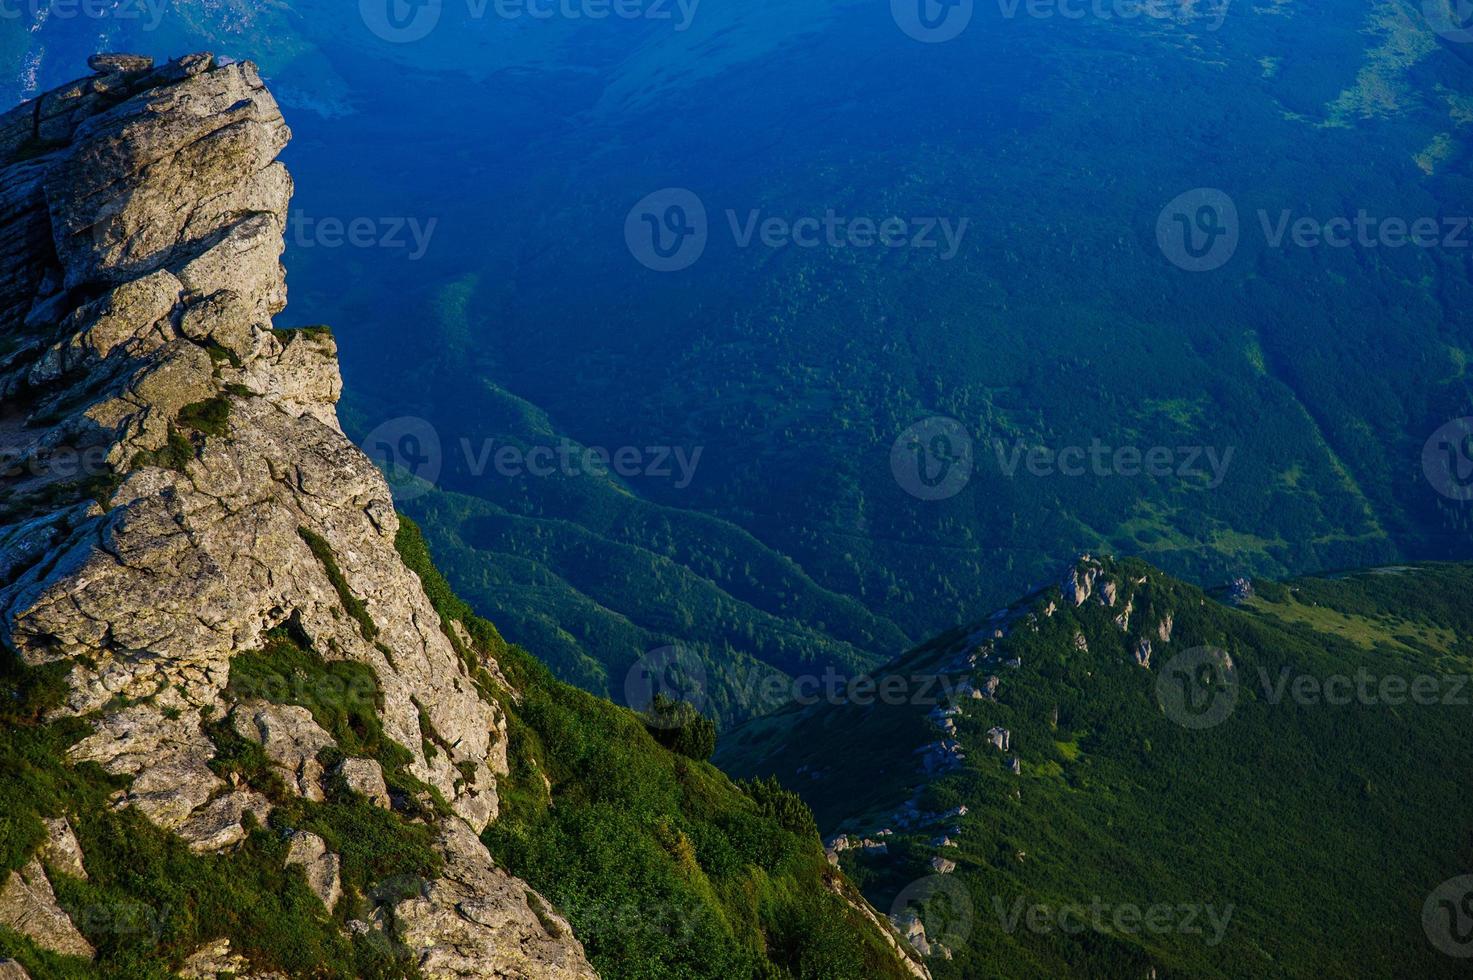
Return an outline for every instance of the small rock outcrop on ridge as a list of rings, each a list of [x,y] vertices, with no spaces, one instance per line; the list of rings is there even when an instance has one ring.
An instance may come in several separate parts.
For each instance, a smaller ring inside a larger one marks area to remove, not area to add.
[[[409,951],[424,977],[592,977],[582,946],[526,885],[498,868],[476,835],[499,815],[498,781],[508,772],[506,721],[497,699],[458,652],[420,584],[394,551],[398,521],[385,480],[339,428],[335,406],[341,387],[334,341],[321,331],[277,332],[271,320],[287,302],[281,255],[292,181],[277,157],[291,136],[275,103],[250,63],[220,65],[204,53],[154,68],[148,59],[112,54],[90,59],[96,74],[0,115],[0,558],[0,639],[27,667],[64,666],[69,694],[54,716],[83,719],[91,729],[71,750],[71,763],[91,762],[128,783],[114,801],[207,854],[235,846],[271,813],[270,799],[217,773],[211,726],[222,721],[263,753],[291,796],[318,801],[335,777],[382,806],[392,803],[377,761],[330,758],[336,739],[303,708],[250,699],[230,686],[233,659],[266,646],[273,631],[288,629],[328,661],[371,670],[383,734],[406,752],[404,772],[445,803],[429,820],[442,873],[411,894],[385,899],[375,928]],[[0,895],[0,923],[56,950],[86,956],[92,949],[56,906],[40,859],[13,874]],[[326,905],[338,898],[340,860],[319,836],[293,838],[291,856]],[[45,864],[84,873],[86,857],[60,830]],[[238,955],[220,943],[199,951],[189,968],[240,967]]]

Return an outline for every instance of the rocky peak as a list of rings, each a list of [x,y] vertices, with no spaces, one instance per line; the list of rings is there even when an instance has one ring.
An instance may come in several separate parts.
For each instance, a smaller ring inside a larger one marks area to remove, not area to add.
[[[231,684],[232,662],[286,630],[317,657],[371,670],[374,707],[385,737],[405,751],[404,775],[444,802],[444,811],[412,810],[433,824],[444,877],[384,903],[372,925],[408,949],[425,976],[592,977],[580,944],[525,885],[496,868],[476,835],[497,817],[508,742],[494,664],[478,664],[445,632],[418,579],[394,550],[398,522],[386,482],[338,426],[335,406],[341,388],[334,341],[323,332],[277,332],[271,320],[287,303],[281,253],[292,179],[277,158],[291,134],[255,67],[199,54],[156,68],[145,58],[105,54],[88,62],[96,73],[0,115],[0,515],[0,638],[25,665],[63,667],[70,692],[57,714],[86,720],[91,732],[70,753],[128,781],[115,800],[205,852],[235,846],[272,808],[265,796],[215,774],[211,722],[228,718],[237,734],[258,744],[292,794],[320,800],[325,779],[353,777],[359,790],[393,806],[375,763],[350,759],[330,775],[321,758],[336,742],[304,709],[271,703]],[[337,896],[334,857],[306,838],[294,846],[324,900]],[[36,867],[12,885],[45,895]]]

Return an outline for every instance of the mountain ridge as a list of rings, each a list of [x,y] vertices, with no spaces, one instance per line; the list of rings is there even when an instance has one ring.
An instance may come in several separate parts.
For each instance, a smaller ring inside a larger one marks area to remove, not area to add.
[[[1335,975],[1394,976],[1413,964],[1422,976],[1455,976],[1460,966],[1422,904],[1472,859],[1468,822],[1455,816],[1456,774],[1466,770],[1472,619],[1466,602],[1473,566],[1457,563],[1397,566],[1281,582],[1241,580],[1209,595],[1135,559],[1083,557],[1051,584],[989,617],[923,644],[866,680],[727,732],[715,758],[740,777],[777,777],[812,805],[832,857],[880,908],[889,907],[939,977],[1089,975],[1296,976],[1312,966]],[[1187,907],[1229,917],[1220,933],[1112,928],[1109,915]],[[1081,916],[1082,929],[1058,929],[1060,908]]]

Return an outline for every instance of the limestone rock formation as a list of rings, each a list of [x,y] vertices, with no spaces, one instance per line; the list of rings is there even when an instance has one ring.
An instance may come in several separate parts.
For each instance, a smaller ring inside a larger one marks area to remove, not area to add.
[[[10,929],[33,940],[40,947],[57,953],[90,958],[94,953],[93,947],[81,934],[66,913],[59,907],[50,881],[39,860],[33,858],[23,869],[11,873],[0,890],[0,925]]]
[[[374,760],[368,759],[351,758],[343,761],[337,771],[348,789],[365,797],[376,805],[387,808],[391,802],[380,764]]]
[[[507,772],[505,719],[494,693],[480,688],[421,587],[394,550],[398,521],[385,480],[338,426],[335,404],[341,389],[334,340],[321,332],[277,332],[271,320],[287,302],[281,255],[292,179],[277,158],[291,134],[252,64],[221,64],[202,53],[154,69],[148,59],[111,55],[92,59],[95,74],[0,116],[0,456],[0,640],[30,666],[64,665],[71,693],[57,715],[89,719],[92,729],[71,754],[130,781],[117,801],[204,851],[233,847],[270,811],[267,799],[216,774],[210,726],[222,718],[262,748],[292,791],[307,800],[322,799],[324,753],[334,741],[304,709],[238,699],[227,687],[234,657],[264,648],[270,631],[292,624],[324,659],[367,666],[376,677],[383,734],[408,753],[407,773],[438,793],[453,811],[437,832],[445,876],[386,911],[426,976],[585,977],[594,975],[572,933],[524,884],[498,870],[475,835],[499,814],[498,781]],[[23,909],[56,947],[91,955],[71,923],[50,918],[45,870],[36,862],[12,878],[0,905]],[[333,897],[331,857],[306,840],[293,849],[325,902]],[[351,786],[387,805],[383,776],[352,770]],[[199,976],[218,960],[239,973],[236,954],[213,947],[200,952]]]
[[[341,858],[329,850],[325,841],[318,835],[305,831],[298,831],[292,835],[286,863],[302,868],[309,887],[330,911],[334,908],[342,894],[341,883]]]

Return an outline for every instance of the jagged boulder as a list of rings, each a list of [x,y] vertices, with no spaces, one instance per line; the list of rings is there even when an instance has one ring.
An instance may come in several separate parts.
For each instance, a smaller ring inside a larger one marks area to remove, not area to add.
[[[446,863],[446,874],[392,906],[392,931],[396,941],[411,952],[422,974],[429,978],[480,976],[503,977],[589,978],[596,975],[571,944],[572,930],[568,923],[551,910],[550,905],[528,886],[497,868],[471,829],[461,821],[446,821],[436,844]]]
[[[341,857],[330,851],[325,841],[318,835],[305,831],[297,831],[292,835],[286,860],[287,865],[301,867],[309,887],[322,901],[328,910],[332,910],[342,895],[341,878]]]
[[[380,763],[370,759],[351,758],[343,761],[336,770],[336,774],[340,776],[348,789],[365,797],[377,806],[388,808],[392,803]]]
[[[87,61],[88,67],[101,74],[108,75],[119,72],[126,73],[146,72],[154,67],[154,59],[150,57],[123,53],[101,53],[90,56]]]
[[[1083,605],[1094,594],[1095,586],[1103,571],[1101,564],[1089,555],[1082,555],[1065,575],[1060,587],[1066,601],[1077,607]]]
[[[84,865],[83,852],[69,821],[64,817],[44,820],[47,830],[47,840],[43,846],[41,854],[42,863],[54,873],[58,872],[76,878],[85,880],[89,877]]]
[[[242,737],[261,745],[266,756],[280,771],[289,790],[308,800],[320,803],[325,797],[322,783],[324,770],[317,758],[323,751],[336,745],[334,738],[316,724],[309,709],[294,705],[280,705],[261,702],[247,702],[237,706],[232,713],[234,728]]]
[[[42,948],[56,953],[90,959],[96,954],[94,949],[58,904],[50,881],[40,861],[33,859],[20,870],[10,874],[0,890],[0,925],[29,938]]]

